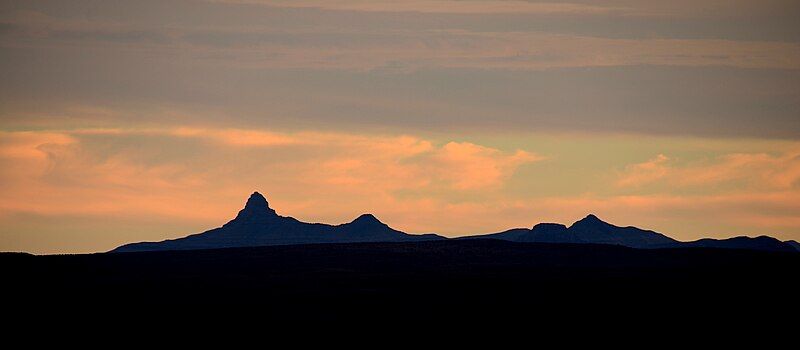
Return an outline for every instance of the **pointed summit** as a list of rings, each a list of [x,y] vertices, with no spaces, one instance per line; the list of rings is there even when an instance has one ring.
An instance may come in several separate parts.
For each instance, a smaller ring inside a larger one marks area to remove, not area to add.
[[[601,221],[602,223],[602,220],[597,217],[597,216],[593,214],[589,214],[582,220],[593,221]]]
[[[379,220],[373,215],[368,213],[367,214],[363,214],[351,222],[351,224],[354,224],[362,226],[375,226],[377,225],[384,226],[386,225]]]
[[[245,206],[245,209],[250,208],[255,209],[264,208],[269,209],[268,203],[266,199],[263,195],[258,192],[253,192],[248,199]]]
[[[275,210],[271,209],[265,197],[258,192],[254,192],[250,196],[247,201],[244,208],[239,212],[237,216],[233,221],[236,222],[243,222],[264,221],[272,218],[277,217]]]
[[[572,226],[613,226],[602,220],[593,214],[589,214],[584,218],[574,223]]]

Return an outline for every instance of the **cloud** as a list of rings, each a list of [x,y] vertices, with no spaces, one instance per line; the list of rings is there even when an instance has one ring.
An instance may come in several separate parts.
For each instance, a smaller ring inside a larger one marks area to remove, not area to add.
[[[444,178],[452,182],[453,187],[459,189],[469,189],[499,186],[509,177],[518,166],[527,163],[542,160],[542,157],[519,149],[513,155],[504,156],[499,150],[470,143],[449,142],[445,145],[433,156],[436,161],[437,172]]]
[[[197,137],[210,139],[224,144],[238,146],[268,146],[291,145],[306,143],[307,140],[289,135],[265,131],[233,129],[209,129],[189,128],[184,127],[164,132],[165,134],[183,137]]]
[[[155,125],[165,120],[163,110],[182,110],[169,123],[244,128],[320,128],[400,130],[541,130],[717,136],[798,137],[800,46],[797,39],[777,35],[774,17],[758,24],[729,19],[724,29],[702,20],[633,22],[614,16],[597,16],[585,21],[565,21],[554,15],[531,17],[509,14],[458,16],[434,13],[406,13],[321,11],[316,9],[187,2],[136,1],[123,4],[76,1],[69,7],[23,2],[12,7],[19,10],[0,13],[0,45],[3,51],[0,127],[18,129],[88,126],[105,127]],[[102,106],[112,113],[84,113],[68,110],[74,106]],[[591,6],[614,7],[614,3],[592,2]],[[638,6],[636,1],[623,1],[615,6]],[[798,33],[794,18],[788,35]]]
[[[529,195],[516,193],[521,187],[507,188],[523,166],[539,162],[545,157],[525,150],[506,151],[476,143],[460,141],[441,142],[409,135],[371,135],[309,131],[285,132],[281,131],[174,127],[159,129],[128,129],[122,128],[3,132],[0,138],[0,242],[22,234],[7,235],[20,217],[69,218],[76,228],[65,227],[64,235],[81,226],[78,222],[128,222],[125,235],[99,238],[80,244],[71,241],[69,247],[90,247],[79,251],[107,249],[135,238],[132,223],[169,222],[186,230],[163,231],[164,238],[222,224],[241,207],[243,199],[254,189],[265,193],[277,212],[311,222],[343,223],[364,212],[372,212],[394,227],[411,232],[435,232],[451,236],[498,231],[511,227],[528,227],[540,221],[569,223],[592,212],[614,223],[656,229],[681,239],[742,234],[769,234],[788,239],[800,231],[797,153],[789,148],[776,152],[726,153],[704,163],[682,161],[680,157],[658,155],[646,162],[629,166],[625,177],[603,193]],[[524,187],[533,182],[546,186],[564,186],[562,179],[527,171]],[[601,179],[606,168],[580,168],[585,177]],[[661,183],[668,187],[662,192],[651,193],[647,186]],[[715,190],[675,191],[680,187],[709,187]],[[736,181],[732,188],[708,185]],[[572,168],[557,168],[561,171],[576,171]]]
[[[228,4],[244,4],[263,5],[292,8],[313,8],[342,11],[377,12],[411,12],[434,13],[467,14],[607,14],[615,12],[624,12],[626,8],[588,5],[578,3],[536,2],[509,0],[504,1],[490,0],[412,0],[400,1],[380,0],[374,1],[342,0],[207,0],[210,2]]]
[[[207,197],[236,197],[263,186],[278,193],[284,192],[295,198],[335,195],[344,196],[362,195],[371,198],[392,197],[399,191],[413,189],[452,191],[482,191],[501,186],[521,164],[538,161],[540,157],[525,151],[508,154],[496,149],[469,143],[452,142],[439,146],[430,141],[411,136],[367,136],[351,134],[311,132],[285,133],[257,130],[186,128],[160,129],[83,129],[55,132],[3,132],[0,147],[0,165],[5,169],[1,175],[4,190],[0,198],[0,208],[9,213],[16,212],[59,215],[120,215],[125,216],[150,215],[196,219],[216,218],[232,209],[211,204],[202,209],[177,205],[200,193]]]
[[[79,140],[67,134],[55,132],[33,132],[29,131],[15,132],[10,132],[0,131],[0,157],[9,159],[39,161],[45,159],[47,155],[43,149],[52,145],[62,145],[73,144]]]
[[[200,0],[212,3],[240,5],[260,5],[281,8],[319,9],[333,11],[382,12],[396,13],[401,12],[444,14],[489,15],[502,14],[607,16],[614,15],[621,17],[642,17],[650,19],[661,17],[672,18],[692,18],[713,19],[734,17],[776,15],[782,10],[787,11],[796,9],[796,3],[785,0],[766,0],[755,2],[747,0],[736,1],[726,0],[676,0],[667,2],[655,0],[636,0],[632,1],[622,0],[536,1],[514,0],[406,0],[402,1],[382,0]]]
[[[669,170],[665,164],[670,159],[661,153],[654,158],[645,162],[627,166],[625,173],[617,180],[617,185],[622,186],[638,186],[658,180],[664,177],[668,174]]]
[[[740,190],[745,188],[770,189],[788,189],[795,188],[800,182],[800,149],[792,149],[779,154],[757,153],[736,153],[721,155],[710,161],[681,164],[662,154],[646,162],[630,165],[621,174],[617,181],[617,186],[628,187],[638,187],[654,183],[662,182],[675,187],[719,185],[726,183],[735,183]]]
[[[180,26],[155,26],[135,21],[114,22],[77,20],[23,12],[5,21],[5,35],[0,35],[0,46],[12,49],[34,48],[61,49],[123,50],[129,54],[137,53],[151,57],[192,59],[210,63],[250,68],[277,68],[288,69],[305,68],[359,70],[393,69],[402,71],[436,68],[522,69],[533,70],[572,67],[595,67],[649,65],[688,66],[724,66],[746,68],[800,69],[800,43],[789,41],[767,40],[728,40],[717,38],[626,38],[604,37],[586,33],[528,30],[481,31],[456,27],[419,29],[378,27],[356,30],[331,26],[291,28],[265,26],[261,24],[213,26],[194,22]],[[568,4],[535,3],[520,1],[455,1],[463,5],[452,6],[446,0],[440,8],[473,9],[478,13],[492,9],[507,9],[509,14],[526,9],[538,11],[600,11],[603,7]],[[439,8],[437,1],[403,2],[298,2],[290,1],[281,6],[379,9],[384,8]]]

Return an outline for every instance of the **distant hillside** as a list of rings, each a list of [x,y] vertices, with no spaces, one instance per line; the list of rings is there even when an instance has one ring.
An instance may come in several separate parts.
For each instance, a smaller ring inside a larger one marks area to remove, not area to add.
[[[785,242],[766,236],[754,237],[737,237],[726,239],[712,239],[708,238],[690,242],[680,242],[658,232],[631,227],[619,227],[600,220],[597,216],[591,214],[568,227],[561,224],[547,223],[537,224],[532,229],[519,228],[491,234],[464,237],[461,239],[490,238],[518,242],[555,243],[604,244],[619,245],[634,248],[646,249],[667,248],[698,248],[741,249],[790,252],[799,251],[800,245],[793,241]]]
[[[620,245],[635,248],[653,248],[666,247],[678,243],[677,241],[657,232],[639,229],[634,227],[618,227],[605,222],[593,215],[590,215],[568,227],[560,224],[543,223],[545,224],[538,224],[531,229],[516,229],[498,233],[472,237],[491,238],[500,239],[518,242],[563,243],[584,243]]]
[[[745,249],[771,251],[776,251],[793,252],[797,250],[790,243],[781,241],[771,237],[766,236],[752,237],[746,237],[743,236],[726,239],[710,239],[708,238],[690,242],[683,242],[679,244],[683,247],[714,248],[733,249]]]

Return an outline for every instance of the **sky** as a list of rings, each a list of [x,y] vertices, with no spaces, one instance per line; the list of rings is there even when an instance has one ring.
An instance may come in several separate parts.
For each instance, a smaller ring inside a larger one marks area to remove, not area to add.
[[[507,0],[293,0],[0,1],[0,251],[23,251],[42,254],[106,251],[128,242],[175,238],[219,226],[233,218],[253,190],[263,193],[278,213],[310,222],[343,223],[370,212],[392,227],[411,233],[438,233],[449,237],[494,232],[546,222],[572,223],[592,212],[608,222],[652,229],[682,240],[769,235],[785,240],[800,239],[800,21],[800,2],[791,0],[575,0],[566,2]]]

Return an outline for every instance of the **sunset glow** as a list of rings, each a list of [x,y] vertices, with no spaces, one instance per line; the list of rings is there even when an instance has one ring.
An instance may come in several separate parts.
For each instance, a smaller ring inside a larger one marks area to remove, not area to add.
[[[67,8],[58,1],[7,1],[0,9],[0,251],[60,253],[105,251],[127,242],[174,238],[216,227],[233,218],[253,190],[264,194],[277,213],[310,222],[344,223],[367,211],[397,230],[454,237],[531,226],[540,222],[571,223],[591,213],[618,224],[657,230],[679,240],[768,235],[784,240],[800,240],[800,30],[797,1],[648,1],[609,0],[562,2],[520,1],[163,1],[109,2],[75,1]]]

